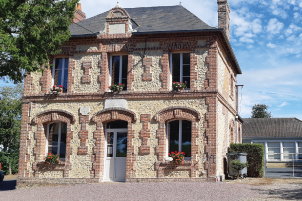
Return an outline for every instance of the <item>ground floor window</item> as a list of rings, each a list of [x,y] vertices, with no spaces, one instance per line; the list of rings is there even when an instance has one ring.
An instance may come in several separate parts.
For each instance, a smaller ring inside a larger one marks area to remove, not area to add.
[[[190,121],[182,120],[174,120],[176,121],[171,121],[167,123],[167,143],[168,153],[170,153],[173,151],[180,151],[185,152],[185,159],[189,160],[189,157],[191,157],[191,129],[192,125]]]
[[[52,123],[48,125],[47,136],[47,144],[46,149],[47,147],[46,153],[58,154],[61,161],[65,161],[66,149],[66,140],[67,128],[67,124],[63,122],[59,122],[55,123]]]
[[[286,161],[302,159],[302,141],[260,141],[254,140],[256,141],[252,141],[252,144],[262,144],[264,145],[265,155],[265,159],[269,161]]]

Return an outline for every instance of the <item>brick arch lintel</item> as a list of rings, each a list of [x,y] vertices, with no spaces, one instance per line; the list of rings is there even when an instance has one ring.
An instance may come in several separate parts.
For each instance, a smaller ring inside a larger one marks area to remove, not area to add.
[[[127,121],[128,122],[133,123],[137,121],[137,119],[136,115],[133,111],[123,108],[115,107],[111,107],[113,108],[108,108],[98,112],[92,117],[92,121],[96,123],[102,121],[100,122],[104,123],[111,120],[118,120],[118,119]],[[120,114],[125,114],[123,115],[118,115],[119,117],[116,116],[115,113]],[[123,118],[124,115],[128,117],[127,118]],[[108,115],[109,113],[109,115],[107,118],[104,116]]]
[[[154,115],[154,120],[158,122],[164,122],[168,121],[172,119],[181,119],[179,118],[186,119],[192,121],[199,121],[201,118],[200,112],[199,112],[196,110],[195,109],[184,106],[172,106],[161,110]],[[170,115],[168,115],[166,114],[170,113]],[[180,113],[182,114],[179,114]]]
[[[57,115],[58,116],[62,116],[66,118],[60,118],[60,122],[61,121],[65,119],[68,119],[69,121],[68,123],[74,124],[76,120],[75,115],[67,111],[58,109],[48,109],[50,110],[46,110],[39,113],[32,119],[32,124],[34,125],[40,123],[45,124],[43,123],[54,121],[58,121]],[[44,118],[42,117],[48,115],[51,114],[50,117],[51,118]]]

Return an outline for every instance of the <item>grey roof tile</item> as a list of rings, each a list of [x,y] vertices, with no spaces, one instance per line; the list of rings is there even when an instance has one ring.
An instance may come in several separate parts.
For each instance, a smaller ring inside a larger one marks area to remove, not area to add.
[[[132,20],[133,20],[140,26],[136,29],[138,33],[156,32],[179,31],[190,31],[195,30],[214,29],[218,29],[208,25],[182,6],[178,5],[179,6],[171,6],[151,7],[129,8],[124,8],[129,14]],[[90,35],[97,35],[99,32],[104,30],[106,21],[105,17],[107,16],[108,11],[103,13],[72,25],[70,27],[70,31],[72,36]]]
[[[243,118],[243,127],[242,131],[243,133],[243,137],[302,137],[302,121],[296,118]]]

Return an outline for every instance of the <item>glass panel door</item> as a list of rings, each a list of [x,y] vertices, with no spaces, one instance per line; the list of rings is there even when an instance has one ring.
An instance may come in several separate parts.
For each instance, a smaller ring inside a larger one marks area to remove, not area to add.
[[[127,153],[127,133],[125,132],[117,132],[116,149],[116,157],[126,157]]]

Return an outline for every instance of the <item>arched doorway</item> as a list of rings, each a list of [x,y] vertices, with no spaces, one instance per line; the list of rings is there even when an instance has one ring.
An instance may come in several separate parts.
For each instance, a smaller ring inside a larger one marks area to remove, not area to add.
[[[128,125],[127,121],[118,120],[116,121],[111,121],[106,124],[105,137],[105,154],[104,159],[105,157],[104,168],[104,181],[125,181],[126,175],[126,170],[127,148],[127,141]]]

